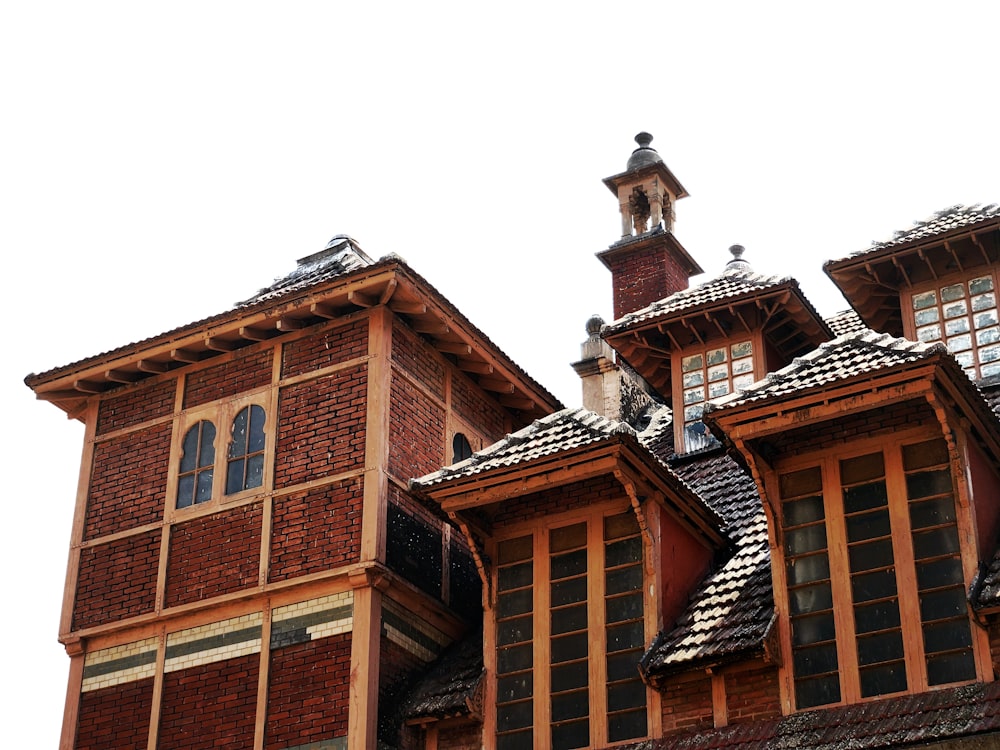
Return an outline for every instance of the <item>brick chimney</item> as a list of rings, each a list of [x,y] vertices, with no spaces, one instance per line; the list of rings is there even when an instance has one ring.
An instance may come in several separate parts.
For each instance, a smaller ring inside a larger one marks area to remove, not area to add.
[[[614,313],[616,319],[688,287],[688,278],[703,271],[674,237],[675,202],[689,194],[666,166],[657,151],[650,146],[652,135],[643,132],[634,137],[638,145],[628,160],[625,172],[604,179],[604,183],[618,198],[622,222],[622,238],[597,256],[612,273]]]

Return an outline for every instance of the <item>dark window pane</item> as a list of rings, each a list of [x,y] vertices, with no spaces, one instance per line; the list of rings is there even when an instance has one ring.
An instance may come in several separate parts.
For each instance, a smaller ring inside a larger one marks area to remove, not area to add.
[[[830,582],[825,582],[801,587],[789,590],[790,609],[793,616],[832,608],[832,594]]]
[[[820,553],[801,558],[789,560],[786,566],[789,585],[796,585],[818,581],[829,578],[830,572],[828,559],[826,553]]]
[[[921,620],[925,622],[953,617],[967,614],[966,599],[964,589],[960,588],[954,588],[928,593],[922,593],[919,598],[920,602]]]
[[[607,655],[607,679],[610,681],[615,681],[637,677],[639,674],[638,669],[638,665],[641,655],[641,651],[626,652],[626,651],[613,654]]]
[[[948,459],[947,445],[944,439],[939,438],[933,440],[902,447],[904,469],[908,471],[925,467],[947,463]]]
[[[525,536],[509,540],[499,542],[497,546],[498,554],[498,564],[503,565],[532,558],[533,551],[532,536]]]
[[[784,523],[786,527],[819,521],[824,518],[823,496],[817,495],[795,500],[783,502]]]
[[[525,563],[503,567],[498,570],[498,590],[502,591],[529,586],[532,584],[533,576],[533,563],[529,561]]]
[[[794,673],[796,678],[809,677],[815,675],[836,672],[838,668],[838,659],[835,642],[820,645],[797,649],[793,653]]]
[[[533,662],[533,646],[530,642],[523,645],[507,647],[498,649],[498,656],[497,669],[499,674],[504,674],[523,671],[532,668]]]
[[[639,533],[639,527],[634,513],[628,510],[627,512],[604,518],[604,538],[606,541],[632,535]]]
[[[584,687],[588,685],[588,663],[585,659],[581,661],[568,663],[551,667],[551,690],[556,693]]]
[[[890,539],[883,539],[872,542],[867,542],[854,545],[849,548],[850,568],[852,572],[860,572],[872,569],[891,566],[894,561],[892,543]]]
[[[907,494],[911,500],[934,495],[950,493],[952,489],[950,470],[946,468],[940,470],[915,473],[907,476]]]
[[[226,494],[234,494],[240,492],[243,488],[245,461],[244,459],[238,459],[228,463],[227,472]]]
[[[551,606],[555,607],[586,600],[587,596],[587,581],[585,577],[581,577],[551,584]]]
[[[609,624],[626,620],[641,618],[643,614],[643,595],[641,591],[636,593],[607,599],[605,604],[606,606],[606,622]]]
[[[465,435],[458,431],[453,437],[452,450],[452,463],[457,463],[471,457],[472,453],[471,445]]]
[[[551,557],[550,574],[551,579],[555,580],[585,573],[587,568],[587,549],[581,549],[576,551]]]
[[[187,507],[193,504],[194,500],[195,482],[195,476],[192,474],[178,477],[178,486],[176,508],[182,508]]]
[[[800,680],[795,680],[796,706],[801,709],[840,702],[839,676],[835,674],[829,676]]]
[[[907,687],[907,681],[904,662],[900,661],[892,663],[860,669],[859,674],[862,697],[867,697],[905,691]]]
[[[608,740],[612,742],[630,739],[645,737],[647,733],[647,722],[646,709],[640,709],[608,716]]]
[[[835,639],[835,626],[832,613],[825,613],[794,618],[792,622],[792,632],[793,646],[802,646]]]
[[[912,528],[916,529],[954,522],[956,517],[954,501],[950,494],[945,496],[918,502],[910,502],[910,516]]]
[[[897,599],[890,599],[863,605],[858,605],[854,609],[856,633],[863,634],[888,629],[900,626],[900,617]]]
[[[528,589],[515,592],[499,594],[497,604],[497,616],[503,618],[530,612],[533,610],[532,591]]]
[[[572,750],[576,748],[585,748],[590,744],[589,735],[589,719],[584,719],[561,725],[553,725],[551,733],[552,743],[552,750]],[[527,746],[521,749],[526,750]]]
[[[605,548],[605,567],[614,567],[631,563],[636,563],[641,562],[642,556],[642,545],[640,536],[630,538],[607,544]]]
[[[646,688],[639,678],[614,685],[608,686],[608,711],[617,711],[644,706],[646,698]]]
[[[847,485],[862,482],[884,476],[884,464],[882,455],[880,452],[840,461],[841,483]]]
[[[975,665],[972,652],[970,650],[956,653],[936,655],[927,659],[928,684],[933,685],[939,685],[975,679]]]
[[[194,470],[197,465],[199,434],[199,428],[202,423],[199,423],[189,429],[184,436],[182,443],[182,454],[180,464],[180,472],[188,472]]]
[[[229,448],[229,458],[235,458],[247,455],[247,425],[249,413],[249,408],[244,408],[235,417],[232,425],[231,440]]]
[[[255,404],[250,406],[250,425],[248,435],[249,444],[248,453],[253,453],[263,451],[265,446],[265,436],[264,432],[265,418],[265,410],[260,406]]]
[[[826,524],[817,524],[787,531],[785,535],[786,543],[786,552],[790,555],[798,555],[823,549],[827,547]]]
[[[586,629],[587,625],[587,605],[584,603],[552,611],[550,620],[551,626],[551,634],[556,635]]]
[[[959,558],[947,558],[926,562],[916,565],[918,588],[922,590],[956,584],[964,584],[962,566]]]
[[[497,678],[497,702],[508,702],[532,697],[533,693],[533,679],[531,671],[520,673]]]
[[[894,570],[890,569],[855,575],[851,577],[853,601],[857,603],[883,598],[892,597],[897,593]]]
[[[247,475],[244,488],[247,489],[262,486],[264,455],[259,453],[251,456],[247,460]]]
[[[643,580],[642,567],[639,565],[606,572],[606,594],[611,595],[633,591],[641,589]]]
[[[204,467],[213,465],[215,460],[215,449],[214,445],[215,435],[215,427],[211,422],[203,421],[199,423],[201,430],[201,443],[198,455],[198,467]]]
[[[589,692],[586,688],[568,693],[553,695],[551,699],[551,719],[556,722],[585,717],[589,715]]]
[[[883,509],[864,513],[846,518],[847,538],[849,542],[854,542],[889,536],[890,532],[890,523],[888,509]]]
[[[888,661],[903,659],[903,644],[901,630],[891,631],[863,637],[857,639],[857,646],[858,662],[860,666],[875,664]]]
[[[524,731],[502,735],[498,735],[496,744],[497,750],[522,750],[533,747],[533,731],[530,729]]]
[[[822,488],[822,475],[819,467],[813,467],[808,469],[787,473],[780,476],[780,490],[782,498],[787,498],[819,493]]]
[[[531,726],[533,719],[533,704],[531,700],[502,705],[498,705],[497,710],[497,727],[499,731],[518,729]]]
[[[555,664],[587,657],[589,644],[587,632],[552,638],[551,645],[551,663]]]
[[[586,545],[587,541],[587,527],[586,523],[581,523],[557,529],[553,529],[550,533],[550,552],[554,553]]]
[[[917,560],[951,554],[957,554],[959,550],[958,534],[955,525],[932,530],[914,533],[913,538],[914,555]]]
[[[844,511],[849,514],[881,507],[887,505],[887,496],[884,480],[844,489]]]
[[[644,646],[644,626],[642,621],[620,625],[613,626],[607,628],[607,652],[611,653]]]
[[[213,476],[214,472],[211,468],[197,473],[197,486],[195,502],[198,503],[205,502],[211,499],[212,495]]]
[[[935,653],[944,651],[971,648],[972,643],[970,627],[968,619],[959,619],[923,625],[925,653]]]
[[[520,617],[502,621],[497,624],[497,633],[498,645],[503,646],[532,640],[533,617],[530,615]]]

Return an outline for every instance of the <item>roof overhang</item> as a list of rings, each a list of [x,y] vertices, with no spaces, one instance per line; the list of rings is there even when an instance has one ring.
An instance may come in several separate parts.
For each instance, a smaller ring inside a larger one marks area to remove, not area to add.
[[[231,311],[38,375],[30,375],[24,379],[39,399],[52,402],[75,418],[90,398],[126,384],[131,384],[261,342],[276,339],[329,319],[333,319],[382,305],[406,320],[408,324],[507,408],[522,413],[525,423],[561,408],[559,401],[528,376],[421,277],[397,258],[391,258],[309,289]]]
[[[654,176],[659,177],[676,199],[681,199],[689,195],[683,186],[664,163],[660,161],[643,167],[614,175],[603,179],[604,183],[615,196],[619,196],[619,188],[622,184],[631,183],[638,183]]]

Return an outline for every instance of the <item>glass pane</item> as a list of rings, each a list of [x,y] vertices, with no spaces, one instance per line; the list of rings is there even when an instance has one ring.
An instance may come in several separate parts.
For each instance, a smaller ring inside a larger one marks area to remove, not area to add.
[[[503,591],[528,586],[532,584],[533,576],[533,563],[529,561],[524,563],[503,567],[498,570],[498,590]]]
[[[208,421],[203,421],[199,423],[201,430],[201,445],[199,450],[198,463],[198,467],[205,467],[213,465],[215,461],[215,448],[214,444],[216,432],[214,425]]]
[[[946,496],[918,502],[910,503],[910,512],[911,524],[913,528],[921,528],[948,523],[955,521],[955,509],[953,500],[950,494]]]
[[[643,737],[647,734],[647,726],[646,709],[641,709],[608,716],[608,740],[612,742]]]
[[[796,680],[795,690],[797,707],[801,709],[833,703],[840,702],[840,693],[839,676],[835,674],[823,677],[801,680]]]
[[[969,648],[972,644],[969,624],[967,619],[959,619],[924,625],[923,629],[925,652],[932,653]]]
[[[638,668],[639,656],[635,652],[625,651],[607,656],[607,679],[610,681],[616,681],[638,677],[639,673]]]
[[[588,682],[588,664],[586,660],[554,666],[550,669],[551,687],[552,692],[563,692],[587,686]]]
[[[588,747],[590,743],[589,737],[590,731],[588,718],[560,725],[553,725],[551,734],[552,750],[569,750]],[[528,747],[524,745],[523,750]]]
[[[902,661],[888,664],[866,668],[859,670],[862,697],[867,697],[904,691],[907,687],[905,665]]]
[[[684,373],[682,376],[682,387],[687,388],[702,385],[705,383],[704,374],[703,370],[699,370],[694,372]]]
[[[605,550],[605,563],[606,567],[616,567],[621,565],[637,563],[641,562],[642,556],[642,545],[641,538],[637,536],[629,539],[613,542],[606,545]]]
[[[852,576],[852,590],[854,602],[858,603],[878,599],[892,597],[896,594],[896,582],[893,569],[860,574]]]
[[[813,525],[787,531],[785,535],[786,544],[785,544],[787,555],[800,555],[806,553],[825,549],[827,544],[826,529],[824,524]]]
[[[689,372],[703,369],[704,365],[702,354],[697,354],[682,358],[682,372]]]
[[[972,345],[971,336],[967,334],[947,338],[947,348],[949,352],[961,352],[971,349]]]
[[[856,633],[863,634],[893,628],[900,626],[900,617],[897,599],[890,599],[874,603],[856,606],[854,610]]]
[[[550,604],[554,607],[577,602],[584,601],[587,597],[587,581],[585,577],[581,577],[551,584],[550,592]]]
[[[697,388],[688,389],[683,392],[683,403],[688,404],[699,403],[705,400],[705,389],[702,387],[695,387]]]
[[[885,485],[884,481],[880,481],[844,489],[844,513],[852,513],[884,506],[888,503]]]
[[[732,363],[732,371],[734,375],[744,375],[753,371],[753,362],[752,358],[746,358],[744,359],[737,360]]]
[[[604,519],[604,539],[608,541],[622,537],[634,535],[639,533],[639,529],[638,522],[634,513],[630,511],[625,513],[609,516]]]
[[[630,567],[606,572],[606,594],[611,595],[633,591],[641,588],[643,579],[641,566],[632,566]]]
[[[556,635],[586,629],[587,625],[587,605],[584,603],[552,611],[550,620],[551,634]]]
[[[751,385],[754,381],[753,373],[747,374],[734,376],[732,383],[733,389],[744,389]]]
[[[502,705],[498,705],[497,710],[497,727],[499,731],[528,727],[532,725],[533,713],[533,706],[532,701],[523,701],[521,702]]]
[[[915,319],[916,325],[921,326],[938,322],[939,320],[939,311],[937,307],[932,307],[915,312]]]
[[[874,538],[888,536],[890,532],[890,523],[888,509],[882,509],[850,516],[845,518],[848,542],[854,542]]]
[[[262,486],[263,471],[264,465],[264,456],[261,452],[249,457],[247,467],[247,475],[245,483],[245,489]]]
[[[859,483],[884,476],[884,462],[881,452],[844,460],[840,462],[842,484],[846,485]]]
[[[836,643],[828,643],[795,650],[793,654],[794,674],[798,677],[808,677],[837,671],[838,665]]]
[[[587,539],[587,527],[586,523],[580,523],[569,526],[552,530],[550,533],[550,552],[554,553],[586,545]]]
[[[937,299],[935,290],[912,295],[912,305],[914,310],[917,310],[933,306],[936,304]]]
[[[227,473],[226,494],[234,494],[243,490],[244,472],[245,462],[242,458],[229,462],[227,469]]]
[[[587,565],[587,549],[581,549],[575,551],[559,555],[552,556],[550,560],[550,576],[552,580],[556,580],[586,573]]]
[[[551,699],[551,719],[556,722],[585,717],[589,715],[589,692],[586,688],[567,693],[553,695]]]
[[[962,567],[960,559],[954,557],[916,564],[918,588],[922,590],[957,584],[964,584]]]
[[[971,300],[973,310],[978,312],[996,307],[996,301],[994,293],[989,293],[975,296]]]
[[[497,678],[497,698],[498,702],[509,702],[532,697],[533,693],[533,680],[531,672],[524,672],[517,674],[504,676]]]
[[[813,467],[808,469],[788,473],[780,475],[780,488],[782,497],[786,498],[819,493],[822,488],[822,480],[820,467]]]
[[[709,366],[717,365],[727,360],[727,352],[726,348],[709,350],[706,354],[706,361]]]
[[[523,750],[526,748],[533,747],[533,731],[529,728],[528,730],[504,735],[498,735],[497,740],[497,750]]]
[[[959,550],[959,544],[957,530],[954,526],[914,533],[913,538],[914,555],[917,560],[951,554],[957,554]]]
[[[894,563],[892,544],[890,539],[883,539],[855,545],[849,548],[850,568],[852,572],[860,572],[890,566]]]
[[[917,337],[919,342],[928,342],[940,340],[942,335],[940,325],[935,324],[917,328]]]
[[[973,655],[970,650],[957,653],[937,655],[927,658],[927,670],[928,682],[931,686],[971,680],[976,677]]]
[[[231,440],[229,448],[229,458],[234,458],[246,455],[247,451],[247,425],[249,414],[249,408],[243,408],[237,415],[234,420],[232,425]]]
[[[704,412],[704,405],[692,405],[694,406],[689,406],[684,409],[684,418],[685,422],[688,422],[700,420]]]
[[[176,507],[181,508],[188,507],[192,505],[194,501],[195,481],[195,476],[192,474],[179,477],[178,484]]]
[[[789,590],[789,597],[791,613],[796,615],[825,610],[832,608],[832,594],[830,582],[826,582],[802,587]]]
[[[948,462],[947,445],[943,439],[936,439],[909,445],[903,447],[904,468],[908,471],[925,467],[944,464]]]
[[[606,631],[607,641],[607,652],[612,653],[644,646],[644,625],[642,621],[608,627]]]
[[[636,593],[618,597],[608,598],[605,603],[606,609],[606,623],[612,623],[641,618],[643,614],[643,596],[641,591]]]
[[[829,578],[830,572],[828,559],[826,553],[821,553],[802,558],[789,560],[786,567],[789,585],[795,585],[814,582]]]
[[[984,276],[971,279],[969,282],[969,292],[974,295],[983,293],[993,289],[993,282],[991,276]]]
[[[499,645],[504,646],[517,643],[521,643],[532,640],[533,622],[533,616],[527,615],[499,622],[497,625],[497,637]]]
[[[199,423],[188,430],[185,435],[182,442],[182,455],[180,463],[180,472],[188,472],[194,470],[197,465],[196,460],[198,453]]]
[[[214,473],[213,469],[208,469],[197,473],[197,486],[195,502],[200,503],[210,500],[212,496],[213,477]],[[186,476],[182,481],[187,478]]]
[[[497,616],[502,618],[526,613],[532,611],[532,592],[529,588],[516,592],[499,594],[497,604]]]
[[[533,644],[529,642],[522,645],[500,648],[497,651],[497,667],[498,673],[503,674],[514,672],[521,672],[532,668],[533,662]]]
[[[264,451],[265,443],[264,427],[265,423],[265,410],[260,406],[255,404],[250,407],[249,453]]]
[[[793,646],[805,646],[826,641],[832,641],[835,637],[835,625],[832,613],[819,614],[795,618],[792,623]]]
[[[588,654],[588,634],[584,632],[565,636],[552,638],[551,645],[551,663],[556,664],[567,661],[586,658]]]
[[[529,559],[532,557],[532,536],[525,536],[514,539],[499,542],[497,546],[498,552],[498,563],[502,565],[517,561]]]
[[[710,399],[714,399],[726,395],[730,392],[730,389],[728,381],[723,381],[721,382],[713,383],[709,385],[709,391],[708,395]]]
[[[983,363],[993,362],[999,360],[1000,360],[1000,346],[997,346],[986,346],[979,350],[979,361]]]
[[[784,522],[786,527],[822,520],[824,516],[824,509],[822,496],[804,497],[798,500],[786,501],[783,505]]]
[[[960,588],[955,588],[928,593],[922,593],[919,598],[920,600],[921,620],[925,622],[935,620],[953,618],[959,615],[967,615],[966,599],[964,589]]]
[[[645,705],[646,691],[644,684],[638,679],[633,680],[608,687],[608,711],[620,711]]]
[[[994,313],[977,316],[976,323],[977,332],[976,335],[976,343],[980,346],[995,343],[1000,341],[1000,328],[996,328],[996,317]]]
[[[745,341],[743,342],[739,342],[731,345],[731,355],[733,359],[737,359],[745,357],[749,357],[752,353],[752,341]]]
[[[857,639],[857,646],[858,664],[862,666],[901,659],[903,655],[903,644],[901,631],[893,629],[893,631],[872,635]]]
[[[941,289],[941,298],[942,302],[949,302],[961,299],[965,296],[965,289],[962,283],[950,285]]]
[[[722,364],[708,368],[708,381],[711,382],[723,380],[728,380],[729,376],[729,368],[727,364]]]
[[[970,326],[968,317],[962,317],[947,321],[945,328],[945,332],[947,336],[953,336],[957,334],[968,333],[970,330]]]

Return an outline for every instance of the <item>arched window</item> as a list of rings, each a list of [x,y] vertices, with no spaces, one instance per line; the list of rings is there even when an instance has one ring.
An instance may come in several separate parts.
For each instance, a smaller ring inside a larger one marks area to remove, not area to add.
[[[265,411],[261,406],[254,404],[244,408],[238,413],[233,421],[231,439],[229,447],[225,495],[229,495],[263,485],[263,475],[265,439],[264,431]]]
[[[456,463],[471,457],[473,452],[469,441],[465,435],[460,432],[456,432],[453,438],[453,450],[452,463]]]
[[[177,487],[176,508],[182,508],[207,501],[212,498],[215,455],[214,445],[216,430],[212,422],[203,420],[191,427],[184,436]]]

